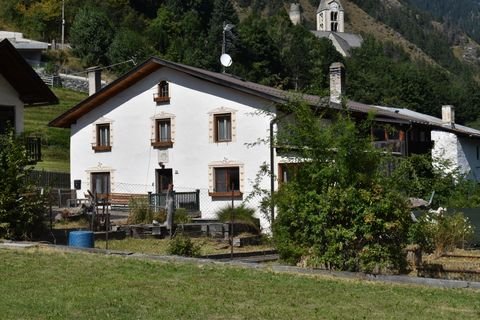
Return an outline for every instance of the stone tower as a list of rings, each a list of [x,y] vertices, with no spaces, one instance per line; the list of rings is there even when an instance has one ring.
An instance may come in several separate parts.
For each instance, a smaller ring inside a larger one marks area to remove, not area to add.
[[[330,71],[330,101],[334,103],[341,103],[342,98],[345,93],[345,68],[343,64],[339,62],[335,62],[337,63],[332,63],[329,69]]]
[[[323,31],[344,32],[344,10],[339,0],[321,0],[320,4],[317,11],[317,31]]]
[[[300,25],[302,21],[301,11],[300,4],[296,3],[291,3],[289,14],[289,15],[291,22],[295,25]]]

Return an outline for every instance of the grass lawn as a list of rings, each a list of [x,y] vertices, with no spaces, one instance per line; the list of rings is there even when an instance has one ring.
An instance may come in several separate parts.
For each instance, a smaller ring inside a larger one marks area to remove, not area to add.
[[[55,118],[78,103],[78,102],[87,97],[87,94],[61,88],[53,88],[52,90],[59,99],[59,104],[55,105],[25,108],[25,134],[41,137],[42,141],[42,146],[43,160],[36,165],[36,169],[43,169],[50,171],[69,172],[69,147],[70,129],[65,129],[48,127],[48,123]]]
[[[40,248],[22,251],[0,250],[0,269],[2,273],[2,282],[0,288],[0,307],[2,319],[480,319],[480,302],[478,291],[468,290],[439,289],[415,286],[376,283],[354,280],[341,280],[324,277],[300,276],[218,265],[202,265],[129,259],[116,256],[106,256],[81,253],[62,253]]]
[[[109,240],[108,246],[109,250],[116,250],[143,253],[163,255],[167,254],[167,249],[169,241],[168,239],[140,239],[128,237],[123,240]],[[193,242],[201,247],[200,254],[203,255],[215,254],[230,253],[230,246],[224,242],[219,242],[209,238],[191,238]],[[273,246],[267,245],[258,245],[254,246],[234,247],[234,252],[246,252],[267,250],[271,250]],[[97,240],[95,242],[95,247],[101,249],[106,249],[106,242]]]

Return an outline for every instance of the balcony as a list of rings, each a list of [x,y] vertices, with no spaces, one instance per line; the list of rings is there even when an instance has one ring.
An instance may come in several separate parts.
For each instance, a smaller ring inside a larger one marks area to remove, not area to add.
[[[405,141],[397,140],[388,140],[384,141],[374,141],[373,144],[375,148],[380,149],[381,149],[394,155],[396,155],[405,156],[406,154]]]

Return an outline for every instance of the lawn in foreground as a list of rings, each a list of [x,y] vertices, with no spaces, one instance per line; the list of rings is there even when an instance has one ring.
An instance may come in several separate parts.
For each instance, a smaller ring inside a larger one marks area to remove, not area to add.
[[[108,250],[113,250],[160,255],[165,255],[168,251],[169,239],[155,239],[151,238],[141,239],[130,237],[128,237],[122,240],[109,240],[108,245]],[[200,255],[209,255],[230,253],[231,251],[230,247],[228,243],[216,241],[210,238],[191,238],[192,242],[200,247]],[[234,247],[234,253],[242,252],[263,251],[272,250],[272,246],[268,244],[262,245],[255,245],[239,247]],[[106,241],[102,240],[95,240],[95,247],[99,249],[106,249]]]
[[[128,259],[116,256],[107,256],[78,253],[66,253],[36,249],[25,251],[0,250],[0,269],[3,274],[0,288],[1,319],[217,319],[480,319],[480,302],[478,291],[459,289],[439,289],[415,286],[396,285],[283,274],[234,267]]]

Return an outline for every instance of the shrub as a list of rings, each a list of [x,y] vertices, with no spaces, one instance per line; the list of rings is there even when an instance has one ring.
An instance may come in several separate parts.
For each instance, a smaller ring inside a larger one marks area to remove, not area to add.
[[[259,224],[259,220],[255,216],[255,209],[247,207],[242,203],[240,206],[232,208],[230,205],[219,210],[215,213],[218,220],[225,223],[232,223],[232,214],[233,216],[233,222],[236,224],[243,224],[251,228],[258,233],[260,230]]]
[[[409,241],[414,244],[419,244],[424,252],[430,253],[435,251],[438,254],[454,250],[456,248],[463,248],[466,242],[472,239],[474,233],[474,229],[468,218],[464,217],[463,213],[456,213],[449,215],[442,211],[436,212],[429,211],[418,218],[418,222],[412,225],[409,231]]]
[[[173,255],[185,256],[190,257],[196,257],[200,256],[201,245],[195,243],[188,237],[182,234],[179,234],[169,241],[167,249],[167,253]]]
[[[321,114],[313,113],[311,106],[294,102],[284,107],[291,111],[291,117],[280,120],[276,145],[287,146],[288,156],[297,162],[296,170],[286,183],[280,186],[273,199],[277,209],[277,215],[273,227],[274,238],[281,258],[291,262],[301,260],[314,267],[325,267],[330,269],[373,272],[397,272],[402,270],[406,264],[406,258],[402,252],[407,243],[407,235],[411,220],[405,196],[387,184],[385,170],[392,161],[387,155],[373,148],[369,134],[374,123],[365,120],[359,127],[348,115],[336,114],[334,119],[322,119]]]
[[[192,220],[191,216],[188,213],[186,209],[182,208],[179,208],[175,210],[174,217],[174,222],[175,224],[179,224],[190,223]]]
[[[17,139],[13,130],[9,129],[6,134],[0,136],[0,237],[16,239],[31,239],[39,235],[44,230],[44,215],[46,211],[46,203],[45,198],[36,191],[35,187],[28,178],[31,169],[29,169],[27,155],[21,139]]]
[[[149,204],[148,199],[140,197],[136,198],[132,198],[129,202],[129,214],[127,222],[130,224],[151,223],[153,220],[157,220],[158,222],[163,223],[166,219],[166,213],[164,209],[160,209],[156,211],[151,208]]]

